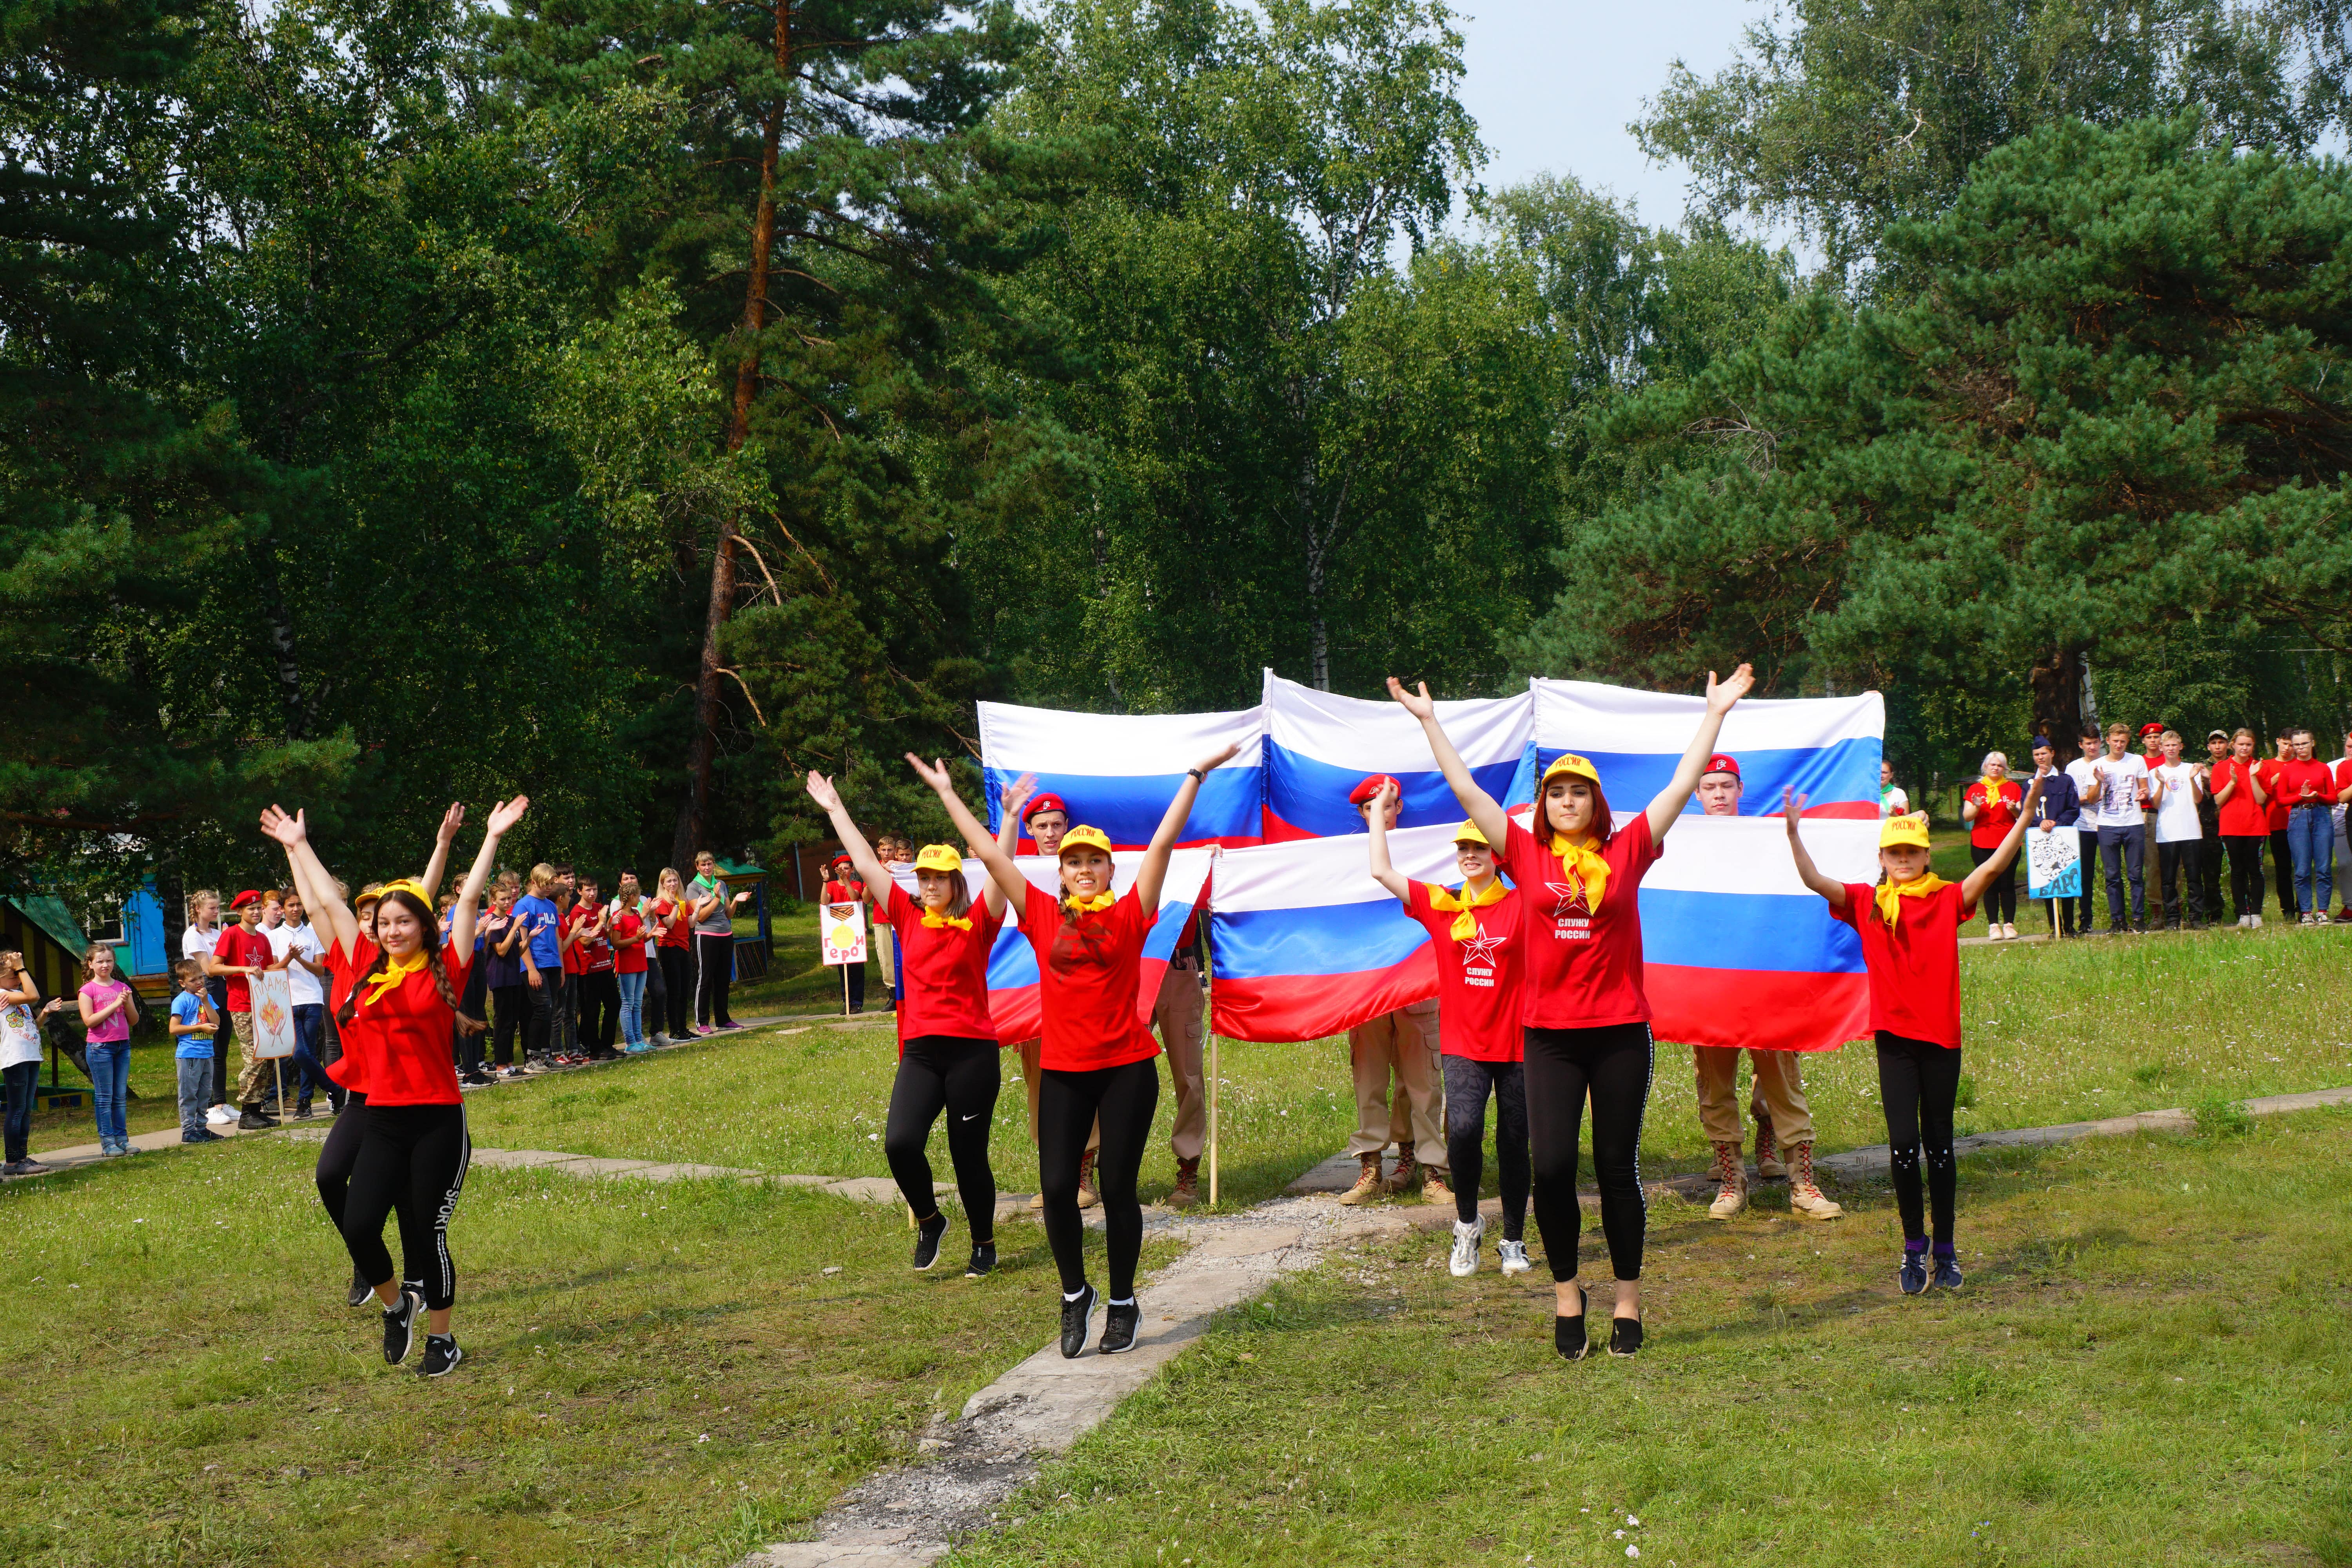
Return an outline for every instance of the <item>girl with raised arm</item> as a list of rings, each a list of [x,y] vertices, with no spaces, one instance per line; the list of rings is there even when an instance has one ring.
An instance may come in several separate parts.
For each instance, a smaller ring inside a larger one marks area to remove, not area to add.
[[[1110,1300],[1099,1351],[1113,1354],[1133,1349],[1140,1318],[1133,1284],[1142,1230],[1136,1181],[1159,1095],[1158,1041],[1137,1017],[1142,949],[1154,922],[1168,860],[1205,774],[1235,754],[1231,744],[1187,772],[1138,867],[1134,884],[1125,895],[1114,895],[1112,846],[1100,829],[1071,826],[1059,846],[1060,896],[1036,889],[958,797],[945,765],[908,757],[917,773],[940,796],[955,826],[1008,900],[1017,900],[1021,930],[1036,953],[1043,1015],[1039,1153],[1045,1225],[1062,1282],[1061,1347],[1066,1358],[1082,1353],[1099,1297],[1086,1277],[1078,1190],[1080,1163],[1096,1116],[1102,1121],[1097,1185],[1105,1220]]]
[[[1601,1198],[1601,1222],[1617,1284],[1609,1352],[1632,1356],[1642,1345],[1639,1291],[1647,1212],[1638,1170],[1638,1147],[1654,1062],[1650,1008],[1643,992],[1638,887],[1713,755],[1724,717],[1754,683],[1744,663],[1725,681],[1708,674],[1706,711],[1671,780],[1645,808],[1621,826],[1614,823],[1596,769],[1581,756],[1565,753],[1548,766],[1538,790],[1531,828],[1522,828],[1477,784],[1443,731],[1425,686],[1412,693],[1391,677],[1390,694],[1420,720],[1436,759],[1470,819],[1489,842],[1504,844],[1503,866],[1519,894],[1525,970],[1521,1015],[1536,1221],[1556,1281],[1555,1347],[1568,1360],[1587,1355],[1586,1295],[1577,1277],[1580,1213],[1576,1194],[1579,1131],[1587,1097],[1591,1100],[1593,1156]]]
[[[2001,843],[1957,886],[1931,872],[1926,815],[1891,816],[1883,824],[1878,854],[1884,879],[1876,887],[1835,881],[1820,871],[1801,841],[1799,826],[1806,797],[1783,792],[1790,847],[1801,881],[1828,902],[1834,916],[1857,929],[1865,961],[1893,1178],[1906,1239],[1897,1281],[1907,1295],[1927,1289],[1929,1239],[1922,1203],[1919,1149],[1925,1144],[1934,1228],[1934,1281],[1953,1290],[1963,1283],[1953,1246],[1956,1181],[1952,1128],[1961,1068],[1958,932],[1989,886],[2006,875],[2035,812],[2043,780],[2035,777]]]
[[[427,1339],[421,1374],[443,1376],[463,1358],[449,1324],[457,1279],[446,1236],[469,1161],[470,1141],[448,1042],[475,949],[476,913],[501,838],[525,813],[529,801],[519,796],[492,809],[481,848],[459,892],[446,944],[437,947],[432,890],[405,878],[384,887],[377,902],[373,940],[363,937],[310,843],[304,820],[272,806],[262,816],[263,831],[284,846],[304,877],[353,977],[337,1011],[349,1044],[358,1023],[367,1100],[362,1134],[344,1206],[341,1232],[354,1263],[383,1308],[383,1352],[388,1364],[401,1364],[412,1347],[417,1316],[427,1315]],[[395,1275],[381,1235],[384,1220],[397,1212],[407,1280]]]
[[[906,984],[897,1012],[900,1058],[886,1120],[883,1146],[893,1175],[918,1225],[912,1268],[927,1271],[936,1261],[948,1220],[935,1201],[932,1173],[925,1151],[931,1127],[946,1114],[950,1154],[972,1242],[965,1277],[982,1278],[996,1266],[993,1234],[996,1186],[988,1153],[993,1110],[1001,1085],[1000,1044],[989,1007],[988,959],[1008,908],[1004,892],[992,879],[976,907],[971,898],[961,855],[951,845],[926,845],[915,858],[916,897],[899,887],[859,831],[832,781],[811,770],[805,787],[824,812],[880,913],[897,936]],[[1008,814],[998,847],[1009,855],[1016,823]]]

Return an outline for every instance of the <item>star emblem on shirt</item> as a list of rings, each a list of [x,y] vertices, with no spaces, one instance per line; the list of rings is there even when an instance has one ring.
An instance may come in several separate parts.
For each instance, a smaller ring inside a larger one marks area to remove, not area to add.
[[[1556,919],[1576,916],[1589,916],[1591,912],[1584,888],[1580,882],[1562,883],[1547,881],[1543,886],[1553,895],[1555,902],[1550,915]]]
[[[1495,954],[1507,940],[1506,936],[1486,933],[1482,927],[1478,935],[1460,942],[1460,955],[1464,963],[1493,967],[1496,962]]]

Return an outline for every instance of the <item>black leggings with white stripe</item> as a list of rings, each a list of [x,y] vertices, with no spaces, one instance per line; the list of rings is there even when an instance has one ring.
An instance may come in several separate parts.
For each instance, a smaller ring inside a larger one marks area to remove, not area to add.
[[[470,1161],[470,1141],[462,1104],[367,1105],[362,1140],[351,1176],[342,1215],[342,1236],[361,1279],[376,1285],[394,1279],[392,1259],[381,1236],[386,1217],[397,1214],[403,1253],[402,1279],[422,1289],[428,1310],[446,1310],[454,1301],[456,1275],[446,1236]]]
[[[1585,1028],[1525,1028],[1525,1089],[1532,1159],[1533,1208],[1539,1235],[1556,1282],[1576,1279],[1581,1220],[1577,1187],[1580,1127],[1588,1097],[1592,1106],[1592,1149],[1601,1199],[1601,1223],[1616,1279],[1636,1280],[1642,1271],[1647,1210],[1638,1169],[1639,1143],[1654,1065],[1654,1045],[1648,1025],[1636,1023]]]
[[[728,1004],[735,941],[731,932],[696,932],[693,939],[697,968],[696,1022],[724,1028],[732,1023]]]

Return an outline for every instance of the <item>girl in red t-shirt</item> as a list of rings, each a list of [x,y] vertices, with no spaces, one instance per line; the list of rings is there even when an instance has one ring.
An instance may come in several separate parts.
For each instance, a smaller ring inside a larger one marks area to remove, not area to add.
[[[1536,1220],[1555,1279],[1555,1347],[1568,1360],[1587,1354],[1586,1294],[1577,1278],[1580,1213],[1576,1193],[1579,1127],[1588,1096],[1591,1101],[1593,1157],[1601,1196],[1601,1221],[1617,1283],[1609,1351],[1619,1355],[1636,1354],[1643,1338],[1638,1303],[1647,1210],[1638,1172],[1638,1141],[1654,1065],[1650,1007],[1644,994],[1638,886],[1698,784],[1727,712],[1754,685],[1745,663],[1722,682],[1709,672],[1705,710],[1675,774],[1645,808],[1621,826],[1614,822],[1597,770],[1583,757],[1564,753],[1542,775],[1530,828],[1521,826],[1477,784],[1443,731],[1425,685],[1410,693],[1392,677],[1390,694],[1420,720],[1433,753],[1470,819],[1489,841],[1505,844],[1504,868],[1520,892],[1525,1060]]]
[[[1884,1114],[1888,1127],[1891,1171],[1906,1241],[1897,1279],[1904,1293],[1917,1295],[1928,1287],[1928,1230],[1921,1193],[1920,1149],[1925,1146],[1934,1231],[1935,1284],[1955,1289],[1963,1283],[1953,1244],[1956,1184],[1953,1123],[1961,1068],[1958,932],[1988,887],[2008,875],[2042,788],[2036,777],[2002,841],[1956,886],[1931,872],[1926,814],[1890,817],[1882,825],[1879,855],[1884,879],[1876,887],[1838,881],[1821,873],[1802,843],[1799,828],[1806,797],[1784,791],[1784,815],[1800,879],[1859,934],[1868,976]]]
[[[1167,864],[1205,773],[1230,759],[1238,748],[1228,745],[1188,772],[1136,867],[1134,883],[1125,895],[1114,894],[1114,858],[1108,836],[1091,826],[1071,826],[1057,853],[1059,897],[1031,886],[1007,849],[986,832],[959,798],[945,765],[908,756],[919,777],[937,793],[971,853],[982,860],[1008,901],[1018,900],[1020,928],[1037,958],[1042,1014],[1039,1157],[1044,1220],[1063,1287],[1061,1349],[1072,1358],[1085,1348],[1097,1294],[1087,1279],[1078,1198],[1081,1162],[1097,1115],[1101,1125],[1097,1184],[1105,1222],[1109,1294],[1101,1352],[1132,1350],[1140,1319],[1133,1284],[1142,1232],[1136,1182],[1159,1096],[1158,1043],[1139,1017],[1142,948],[1156,921]]]
[[[2260,742],[2252,731],[2241,727],[2232,737],[2230,754],[2213,766],[2210,782],[2211,796],[2216,805],[2221,838],[2229,861],[2232,899],[2238,928],[2259,928],[2263,899],[2262,853],[2269,834],[2270,775],[2254,756]]]
[[[812,770],[805,784],[812,799],[826,812],[860,883],[827,883],[827,902],[850,902],[870,894],[881,919],[894,931],[903,955],[906,992],[896,1013],[900,1058],[882,1134],[885,1156],[918,1226],[913,1268],[933,1268],[948,1222],[936,1202],[926,1145],[933,1124],[945,1114],[950,1154],[971,1241],[966,1278],[984,1278],[996,1265],[993,1233],[996,1185],[987,1150],[1000,1087],[999,1040],[989,1008],[989,956],[1009,905],[993,879],[983,883],[979,903],[972,900],[962,858],[950,845],[926,846],[914,859],[916,895],[900,888],[845,808],[833,781]],[[1009,816],[998,843],[1008,854],[1017,827]]]
[[[691,1010],[695,980],[691,932],[691,907],[680,872],[667,867],[659,874],[656,896],[650,909],[657,930],[655,957],[662,974],[663,1009],[667,1016],[668,1043],[681,1043],[691,1037]]]
[[[2021,818],[2022,793],[2019,785],[2008,778],[2009,765],[2004,752],[1988,752],[1982,763],[1980,778],[1969,785],[1962,797],[1962,819],[1970,826],[1969,853],[1975,865],[1984,865],[2008,837],[2011,826]],[[2014,877],[1999,877],[1988,885],[1984,907],[1990,941],[2018,940],[2014,923],[2016,895]]]
[[[1518,894],[1497,875],[1497,860],[1486,837],[1474,821],[1461,823],[1454,838],[1459,887],[1412,881],[1394,868],[1388,847],[1388,822],[1401,786],[1386,777],[1367,811],[1372,877],[1402,902],[1406,914],[1429,931],[1437,972],[1446,1142],[1456,1213],[1449,1267],[1455,1278],[1475,1273],[1485,1226],[1478,1209],[1487,1099],[1496,1101],[1496,1147],[1505,1233],[1498,1248],[1501,1270],[1508,1276],[1531,1269],[1523,1237],[1530,1173],[1521,1023],[1523,958]]]
[[[261,815],[263,831],[285,847],[315,919],[325,925],[352,973],[336,1012],[348,1046],[358,1025],[367,1099],[362,1136],[344,1206],[341,1228],[347,1250],[383,1306],[383,1351],[388,1364],[400,1364],[413,1346],[417,1317],[428,1318],[423,1374],[443,1376],[463,1358],[449,1325],[457,1279],[446,1236],[469,1161],[470,1143],[449,1042],[474,951],[476,914],[501,839],[527,810],[528,799],[519,796],[491,810],[483,844],[455,903],[449,942],[436,949],[432,891],[406,878],[385,886],[376,906],[373,941],[365,938],[308,839],[305,820],[272,806]],[[398,1213],[404,1273],[396,1275],[381,1237],[384,1220]],[[462,810],[453,806],[449,820],[462,824]]]
[[[866,902],[868,891],[856,874],[855,864],[849,854],[836,854],[827,865],[826,879],[821,886],[820,900],[828,907]],[[863,1012],[866,978],[865,964],[844,965],[844,1012],[853,1014]]]

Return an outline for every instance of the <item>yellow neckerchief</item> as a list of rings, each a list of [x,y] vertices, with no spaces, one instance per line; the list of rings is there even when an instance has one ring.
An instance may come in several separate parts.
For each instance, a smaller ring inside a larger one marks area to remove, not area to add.
[[[1507,891],[1499,877],[1492,877],[1486,889],[1475,896],[1466,897],[1455,893],[1438,884],[1427,884],[1432,909],[1441,912],[1460,911],[1449,929],[1449,935],[1458,942],[1478,936],[1479,930],[1472,910],[1498,902]]]
[[[1950,885],[1931,871],[1910,882],[1898,884],[1890,880],[1883,883],[1876,889],[1874,900],[1877,910],[1890,929],[1897,924],[1900,899],[1925,897]]]
[[[973,922],[970,918],[944,916],[927,907],[921,915],[919,923],[925,928],[939,929],[950,927],[966,931],[972,930]]]
[[[362,1000],[364,1005],[373,1005],[390,989],[399,984],[407,975],[424,971],[429,964],[429,950],[421,948],[415,957],[408,961],[397,961],[385,954],[385,967],[375,976],[366,983],[371,987]]]
[[[2011,782],[2005,778],[1997,779],[1987,773],[1980,780],[1988,804],[1997,802],[2002,797],[2004,785]]]
[[[1573,884],[1581,884],[1590,912],[1597,916],[1601,905],[1610,872],[1606,860],[1589,843],[1570,842],[1555,832],[1552,851],[1559,860],[1563,874]]]
[[[1107,891],[1091,899],[1080,899],[1073,895],[1066,895],[1066,906],[1074,915],[1094,912],[1108,909],[1116,902],[1116,893]]]

